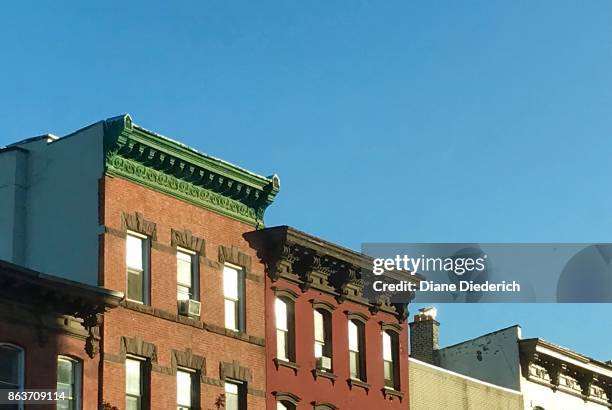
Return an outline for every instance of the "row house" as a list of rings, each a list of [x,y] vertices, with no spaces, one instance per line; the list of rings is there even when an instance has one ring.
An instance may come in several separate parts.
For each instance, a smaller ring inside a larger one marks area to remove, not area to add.
[[[98,367],[94,380],[83,376],[83,385],[96,386],[96,400],[74,401],[69,409],[147,409],[316,409],[407,408],[406,306],[364,299],[361,271],[372,263],[363,255],[288,227],[264,228],[264,213],[279,191],[278,176],[264,177],[200,152],[134,124],[129,114],[94,123],[64,137],[45,135],[24,140],[0,150],[0,216],[0,258],[32,270],[46,272],[86,286],[122,295],[115,308],[105,313],[95,328],[100,353],[97,360],[86,365]]]

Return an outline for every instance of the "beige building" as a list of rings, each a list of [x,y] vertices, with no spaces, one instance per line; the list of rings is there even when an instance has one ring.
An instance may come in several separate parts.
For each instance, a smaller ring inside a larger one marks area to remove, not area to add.
[[[604,362],[590,358],[555,344],[539,339],[522,339],[520,326],[513,326],[495,331],[445,348],[440,348],[438,341],[439,328],[434,309],[422,309],[411,324],[410,395],[412,408],[485,409],[523,408],[527,410],[602,410],[612,408],[612,362]],[[505,392],[516,392],[515,398],[522,401],[521,407],[507,407],[505,396],[491,396],[481,391],[474,396],[472,385],[465,384],[463,391],[457,386],[461,377],[467,377],[470,381],[500,388]],[[455,395],[466,400],[461,404],[446,397],[453,390]],[[432,376],[436,369],[440,375],[447,373],[454,375],[458,380],[440,376]],[[487,405],[483,406],[482,397],[488,397]],[[428,372],[420,370],[427,367]]]
[[[410,410],[430,410],[434,409],[457,410],[478,410],[483,409],[506,410],[523,410],[523,399],[520,392],[497,386],[414,359],[410,357],[409,369],[410,381],[409,385],[410,391]]]

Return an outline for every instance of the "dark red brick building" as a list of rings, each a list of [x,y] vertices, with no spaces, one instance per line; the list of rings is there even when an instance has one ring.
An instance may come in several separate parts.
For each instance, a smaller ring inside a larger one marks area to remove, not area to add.
[[[98,371],[100,362],[99,347],[99,328],[104,312],[117,306],[123,295],[109,290],[39,273],[0,260],[0,389],[57,389],[66,393],[58,408],[72,408],[95,409],[98,403]],[[37,404],[24,406],[33,409],[48,410],[56,408],[55,404]],[[0,405],[2,409],[22,409],[19,405]]]
[[[364,298],[361,270],[371,268],[371,261],[365,256],[286,226],[262,229],[247,235],[252,245],[259,250],[259,255],[267,266],[266,287],[267,394],[266,401],[267,409],[310,409],[321,410],[342,409],[407,408],[408,378],[406,306],[380,302],[372,303]]]

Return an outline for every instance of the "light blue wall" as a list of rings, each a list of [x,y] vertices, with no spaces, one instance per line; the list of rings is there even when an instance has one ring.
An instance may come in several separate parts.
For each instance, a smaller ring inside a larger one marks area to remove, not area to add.
[[[35,270],[90,284],[98,284],[98,236],[100,229],[98,222],[98,184],[103,172],[103,123],[97,123],[69,136],[50,142],[46,139],[37,139],[19,144],[20,148],[27,150],[27,164],[23,160],[21,166],[15,173],[18,178],[24,177],[25,191],[14,184],[6,189],[7,195],[13,190],[16,199],[12,205],[6,198],[0,202],[1,210],[13,208],[13,214],[19,214],[20,207],[25,210],[22,216],[22,230],[13,231],[26,233],[21,244],[15,240],[19,235],[13,235],[12,244],[0,242],[1,257]],[[9,158],[5,153],[0,156],[0,169],[13,167]],[[10,229],[10,222],[5,221],[0,223],[3,234]],[[20,261],[14,249],[12,257],[9,251],[11,247],[20,249],[23,256]]]
[[[512,327],[495,332],[455,345],[439,350],[438,355],[440,367],[500,386],[520,391],[520,376],[519,343],[521,336],[521,330],[519,326]]]

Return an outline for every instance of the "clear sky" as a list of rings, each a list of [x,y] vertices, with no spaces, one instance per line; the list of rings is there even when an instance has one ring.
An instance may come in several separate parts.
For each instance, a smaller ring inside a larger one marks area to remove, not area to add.
[[[48,131],[60,136],[93,122],[128,111],[136,123],[267,176],[275,172],[281,176],[281,192],[268,212],[267,225],[287,224],[356,249],[366,241],[442,242],[612,242],[612,161],[612,2],[606,0],[576,1],[327,1],[227,2],[15,2],[0,8],[0,145]],[[520,322],[526,337],[542,337],[600,359],[612,359],[612,305],[449,305],[438,307],[444,345]]]

